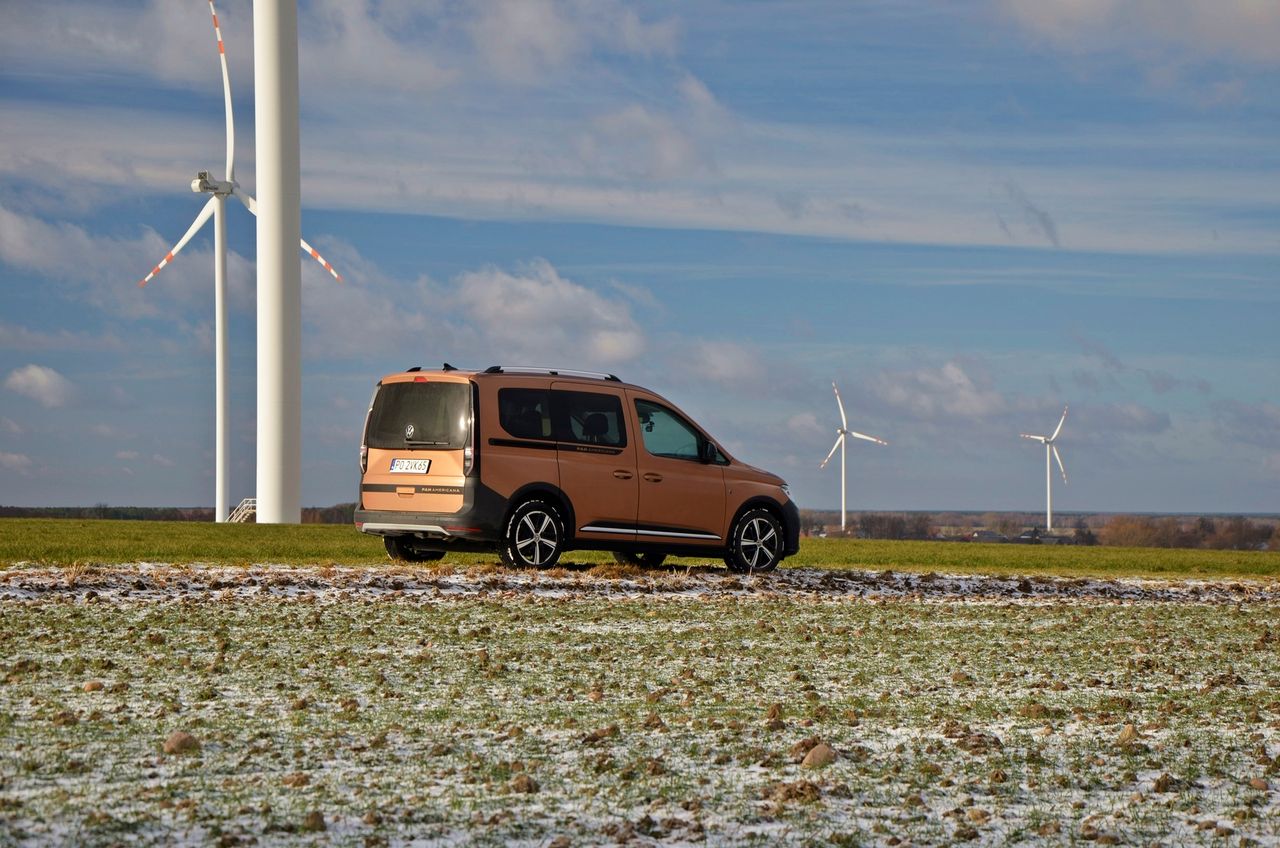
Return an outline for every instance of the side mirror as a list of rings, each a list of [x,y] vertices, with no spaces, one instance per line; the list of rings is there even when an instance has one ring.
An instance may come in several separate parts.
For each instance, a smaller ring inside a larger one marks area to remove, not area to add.
[[[718,452],[716,446],[708,440],[701,440],[699,446],[699,459],[702,463],[706,464],[715,463]]]

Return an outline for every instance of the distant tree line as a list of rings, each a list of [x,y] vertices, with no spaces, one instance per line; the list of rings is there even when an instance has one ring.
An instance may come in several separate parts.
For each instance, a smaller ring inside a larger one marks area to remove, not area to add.
[[[180,508],[164,507],[119,507],[101,503],[90,507],[30,507],[0,506],[0,518],[106,519],[111,520],[212,522],[214,518],[214,509],[205,507]],[[356,504],[352,502],[326,507],[303,507],[302,524],[353,524]]]
[[[1061,528],[1055,528],[1053,541],[1061,544],[1250,550],[1280,550],[1280,521],[1264,518],[1255,520],[1244,517],[1108,515],[1063,515]],[[875,539],[928,539],[967,540],[981,530],[986,541],[1003,537],[1009,541],[1042,542],[1043,531],[1036,520],[1042,516],[1029,513],[984,513],[866,512],[849,514],[844,534],[839,530],[839,514],[830,511],[800,510],[801,534],[809,536],[820,534]]]

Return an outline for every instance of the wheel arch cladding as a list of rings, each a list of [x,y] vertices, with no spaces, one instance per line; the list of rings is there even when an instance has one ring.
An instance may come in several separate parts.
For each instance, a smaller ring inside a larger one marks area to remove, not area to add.
[[[544,482],[535,482],[523,486],[514,492],[508,500],[507,508],[503,521],[504,528],[516,509],[525,502],[532,499],[541,499],[547,501],[560,510],[564,526],[565,542],[566,546],[572,543],[575,537],[575,514],[571,503],[562,490],[552,484]]]

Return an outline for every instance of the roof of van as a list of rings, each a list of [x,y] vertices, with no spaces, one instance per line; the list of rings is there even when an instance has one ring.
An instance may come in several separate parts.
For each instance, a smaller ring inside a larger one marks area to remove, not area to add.
[[[388,377],[441,376],[474,378],[489,378],[503,376],[551,377],[557,380],[579,382],[584,384],[607,383],[620,386],[629,385],[613,374],[568,368],[547,368],[543,367],[494,365],[484,369],[460,369],[445,363],[442,368],[425,370],[420,366],[411,367],[402,372],[385,375],[384,382]]]

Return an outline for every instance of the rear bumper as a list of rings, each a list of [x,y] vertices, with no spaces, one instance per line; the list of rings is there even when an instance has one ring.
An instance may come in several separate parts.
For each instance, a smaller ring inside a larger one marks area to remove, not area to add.
[[[470,478],[464,482],[463,508],[453,513],[437,513],[394,510],[367,510],[363,508],[363,495],[354,516],[356,529],[368,534],[382,536],[413,536],[424,540],[492,542],[499,538],[507,504],[506,500],[474,479]]]

